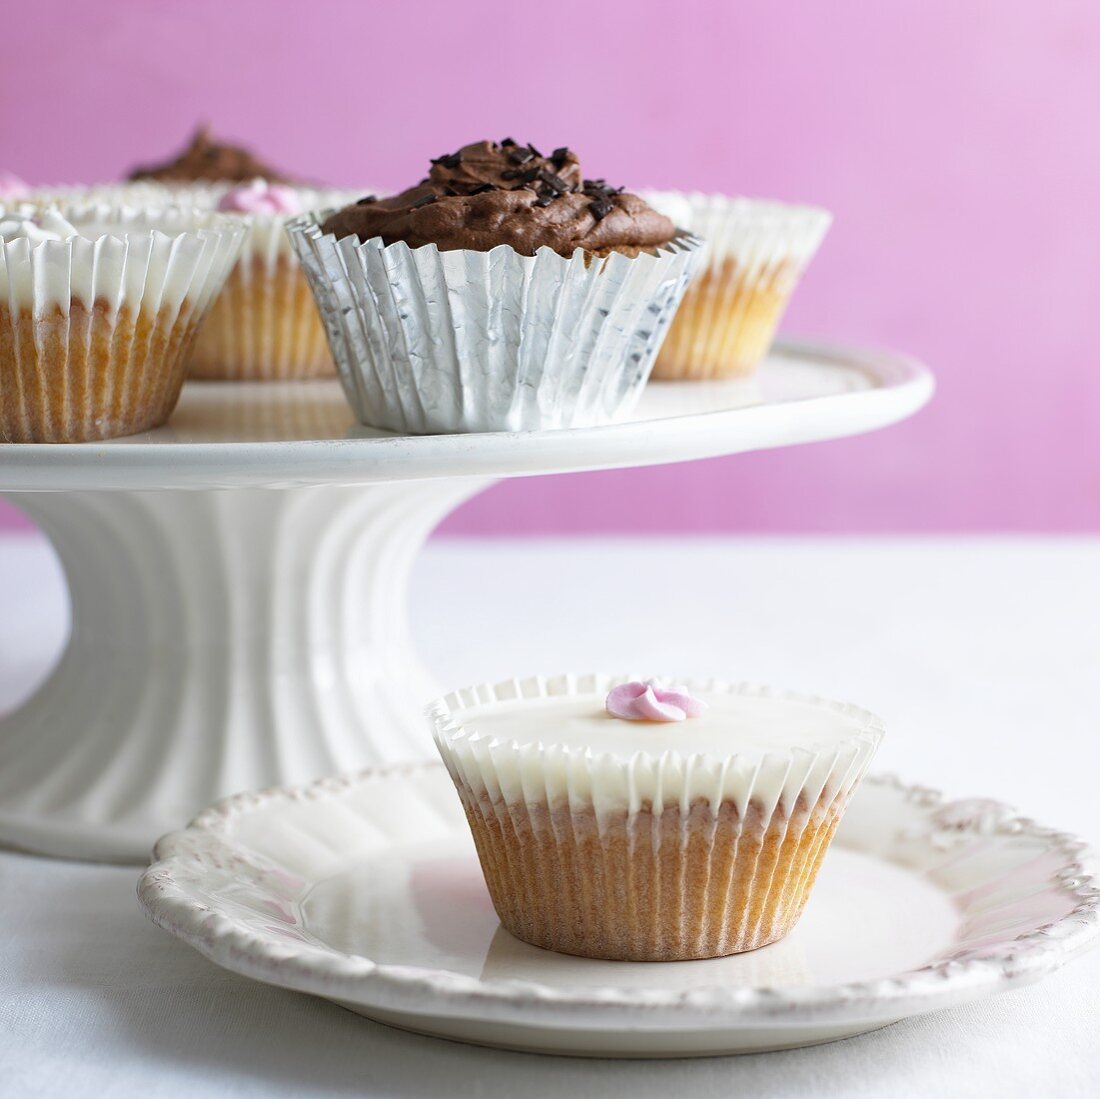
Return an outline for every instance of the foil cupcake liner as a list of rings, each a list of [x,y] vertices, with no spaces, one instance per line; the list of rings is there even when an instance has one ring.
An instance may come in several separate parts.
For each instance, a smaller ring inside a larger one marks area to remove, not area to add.
[[[147,211],[97,204],[58,207],[60,213],[80,231],[81,236],[32,244],[25,238],[0,244],[0,442],[79,442],[130,434],[158,426],[168,418],[178,398],[195,333],[237,257],[245,231],[243,224],[221,215],[178,209]]]
[[[291,221],[287,228],[314,292],[345,392],[360,422],[371,427],[412,434],[521,431],[585,426],[613,421],[630,412],[648,378],[656,353],[686,285],[701,242],[685,232],[652,255],[588,257],[579,250],[567,259],[545,248],[529,258],[504,245],[488,251],[440,251],[434,244],[411,250],[403,241],[385,247],[380,237],[363,242],[322,233],[319,226],[331,211],[326,210]]]
[[[655,364],[653,377],[663,379],[716,378],[741,376],[750,373],[770,349],[781,318],[803,272],[818,249],[831,222],[831,214],[818,208],[710,194],[652,191],[641,194],[654,207],[706,241],[704,257],[679,310]]]
[[[757,948],[787,935],[801,914],[835,829],[883,734],[881,722],[867,711],[809,696],[713,681],[687,681],[689,690],[733,692],[800,702],[857,717],[860,731],[829,747],[720,758],[667,752],[655,757],[641,752],[627,760],[558,745],[518,744],[463,728],[461,712],[471,706],[574,694],[601,696],[613,686],[633,677],[586,676],[516,681],[455,692],[428,708],[437,745],[462,801],[494,905],[505,929],[528,943],[566,953],[618,960],[680,960],[718,956]]]

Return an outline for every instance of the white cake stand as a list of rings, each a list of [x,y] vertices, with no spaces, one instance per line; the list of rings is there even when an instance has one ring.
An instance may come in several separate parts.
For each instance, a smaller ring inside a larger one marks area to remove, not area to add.
[[[611,426],[540,433],[420,437],[392,436],[355,426],[336,383],[189,384],[168,428],[99,445],[0,445],[0,488],[46,532],[57,550],[70,587],[72,639],[50,678],[20,710],[0,721],[0,842],[47,854],[103,859],[145,859],[155,839],[213,801],[238,790],[304,782],[322,774],[421,757],[431,752],[422,707],[436,691],[414,654],[405,617],[406,584],[415,554],[434,526],[452,509],[496,478],[675,462],[846,436],[889,425],[917,411],[932,394],[933,380],[921,365],[892,353],[788,344],[777,351],[751,382],[651,384],[632,420]]]

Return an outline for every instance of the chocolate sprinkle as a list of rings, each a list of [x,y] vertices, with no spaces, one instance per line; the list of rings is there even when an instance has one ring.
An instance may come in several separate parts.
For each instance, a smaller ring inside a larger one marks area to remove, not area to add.
[[[547,169],[544,168],[540,170],[537,178],[559,194],[566,193],[569,189],[569,185],[560,177]]]
[[[515,168],[507,170],[501,173],[501,178],[508,180],[518,179],[524,184],[533,182],[540,177],[540,174],[543,169],[535,167],[534,168],[524,169]]]
[[[461,162],[461,156],[458,152],[445,155],[438,158],[431,159],[430,164],[446,168],[456,168]]]
[[[484,193],[497,190],[498,188],[493,183],[486,182],[476,187],[467,193],[471,196],[478,195]]]
[[[560,147],[553,150],[550,158],[556,168],[560,170],[564,165],[568,157],[569,151],[568,147]]]
[[[584,180],[582,188],[584,194],[597,199],[608,199],[621,194],[623,189],[609,186],[604,179],[599,179],[595,180]]]
[[[510,137],[505,137],[500,143],[501,147],[507,147],[514,146],[517,144],[514,139]]]
[[[518,165],[524,164],[533,159],[535,154],[528,148],[516,147],[509,152],[508,155],[511,162]]]
[[[590,203],[588,208],[594,218],[598,221],[602,220],[606,215],[610,213],[614,205],[608,196],[600,196]]]
[[[365,205],[377,202],[377,196],[372,194],[363,197],[356,201],[356,205]]]
[[[532,143],[528,143],[527,148],[531,151],[532,155],[540,159],[544,159],[542,155],[538,150]]]
[[[415,202],[414,202],[410,208],[414,210],[436,202],[437,200],[437,196],[433,194],[429,194],[423,196]]]

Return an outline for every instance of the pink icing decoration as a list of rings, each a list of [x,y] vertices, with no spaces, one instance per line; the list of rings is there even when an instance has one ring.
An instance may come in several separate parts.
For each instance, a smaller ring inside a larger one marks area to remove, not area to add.
[[[28,197],[31,193],[30,188],[22,179],[9,172],[0,171],[0,200],[22,199]]]
[[[232,189],[223,194],[218,203],[218,210],[227,212],[273,214],[295,214],[301,212],[301,205],[297,193],[292,188],[277,184],[269,183],[262,179],[256,179],[247,184]]]
[[[608,694],[605,705],[611,715],[625,720],[671,722],[699,716],[707,709],[707,704],[684,690],[659,688],[652,683],[633,681],[615,687]]]

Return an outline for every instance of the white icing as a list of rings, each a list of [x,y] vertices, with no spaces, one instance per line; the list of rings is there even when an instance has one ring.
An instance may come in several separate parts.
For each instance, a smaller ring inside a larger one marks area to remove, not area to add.
[[[458,786],[508,802],[568,800],[571,805],[591,804],[598,814],[679,803],[685,809],[698,797],[714,805],[730,799],[743,813],[750,800],[769,814],[778,804],[790,809],[801,794],[808,806],[822,799],[844,799],[857,783],[883,735],[881,720],[857,707],[765,688],[689,681],[683,685],[710,706],[703,716],[679,724],[628,722],[610,717],[601,709],[608,689],[632,677],[589,676],[526,680],[454,693],[430,708],[437,746]]]
[[[47,241],[57,241],[78,235],[78,230],[56,210],[51,208],[37,213],[33,208],[21,207],[0,214],[0,240],[6,243],[18,239],[28,239],[32,245]]]
[[[47,208],[23,205],[13,210],[11,237],[5,235],[0,250],[0,301],[36,312],[59,307],[66,312],[74,299],[88,306],[100,300],[111,310],[142,305],[154,310],[178,308],[186,297],[204,309],[235,261],[246,228],[240,220],[223,215],[182,209],[144,211],[100,205]]]
[[[604,697],[596,694],[513,701],[473,708],[461,714],[461,723],[468,734],[522,745],[561,746],[574,750],[611,755],[622,762],[642,751],[656,756],[672,750],[684,755],[703,754],[723,759],[733,754],[760,756],[770,751],[832,746],[860,732],[866,722],[851,713],[826,709],[799,700],[709,692],[691,692],[708,704],[706,713],[685,722],[628,721],[609,715],[604,707]]]
[[[34,201],[78,204],[103,203],[136,211],[188,210],[215,211],[227,192],[241,185],[232,182],[209,183],[167,183],[143,180],[125,183],[56,186],[35,189]],[[240,257],[243,263],[260,262],[270,266],[278,262],[298,266],[298,260],[284,228],[291,215],[264,213],[245,214],[228,212],[224,216],[236,218],[248,226]],[[306,211],[345,206],[366,194],[384,194],[377,188],[342,189],[295,187],[299,210]]]

